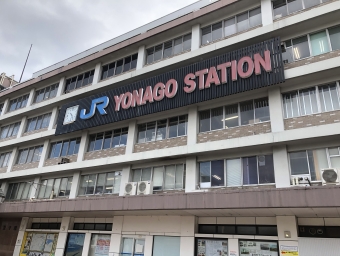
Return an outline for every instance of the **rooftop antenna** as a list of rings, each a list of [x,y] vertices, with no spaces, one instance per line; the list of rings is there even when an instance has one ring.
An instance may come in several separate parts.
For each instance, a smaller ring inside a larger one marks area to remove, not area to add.
[[[27,57],[23,68],[19,82],[20,83],[25,69],[27,62],[27,61],[29,57],[32,46],[32,44],[31,44]]]

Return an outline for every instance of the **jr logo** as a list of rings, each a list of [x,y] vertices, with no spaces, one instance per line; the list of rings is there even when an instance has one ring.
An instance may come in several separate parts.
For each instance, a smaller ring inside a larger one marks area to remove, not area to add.
[[[109,102],[109,98],[106,96],[105,96],[92,100],[92,102],[91,107],[89,113],[86,114],[86,109],[82,109],[80,112],[80,118],[83,119],[88,119],[94,116],[96,109],[97,108],[100,114],[103,115],[107,114],[106,110],[104,109],[108,106]]]

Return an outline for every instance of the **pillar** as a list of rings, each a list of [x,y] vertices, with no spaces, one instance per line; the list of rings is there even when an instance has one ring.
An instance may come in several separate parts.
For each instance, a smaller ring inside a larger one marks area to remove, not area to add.
[[[38,190],[39,190],[41,185],[40,182],[41,181],[40,177],[35,177],[35,178],[31,187],[31,189],[30,193],[29,198],[36,198],[38,194]]]
[[[126,147],[125,154],[132,154],[134,150],[134,146],[137,139],[136,136],[137,138],[137,122],[135,121],[131,121],[129,124],[128,131],[128,135]]]
[[[273,23],[273,16],[272,5],[272,1],[270,0],[261,0],[261,9],[262,21],[262,25],[265,26]]]
[[[21,123],[17,134],[17,138],[23,137],[22,136],[25,131],[27,123],[27,118],[28,117],[24,116],[21,121]]]
[[[273,158],[274,166],[275,180],[276,186],[277,188],[288,187],[290,186],[290,170],[288,162],[288,155],[286,145],[282,145],[278,146],[274,146],[273,149]]]
[[[199,130],[198,127],[198,115],[197,106],[195,106],[189,108],[188,117],[187,137],[187,145],[195,145],[197,142],[197,135]]]
[[[59,109],[58,107],[54,107],[51,114],[50,122],[48,128],[48,130],[50,130],[54,129],[54,127],[57,121]]]
[[[295,216],[276,216],[278,235],[279,241],[279,245],[290,246],[298,246],[298,235],[297,224],[297,220]],[[290,233],[290,237],[285,237],[285,231],[291,232]],[[285,254],[280,254],[280,256],[285,256]]]
[[[101,68],[102,64],[101,63],[97,63],[95,67],[95,70],[93,80],[92,85],[97,84],[101,79],[100,80],[101,76]]]
[[[56,249],[55,254],[55,256],[63,256],[67,239],[68,231],[70,227],[71,221],[71,217],[63,217],[62,220],[60,229],[58,237]]]
[[[138,56],[137,61],[136,70],[143,68],[143,67],[146,62],[146,52],[145,45],[143,45],[139,47],[138,52]]]
[[[48,139],[44,141],[43,149],[40,157],[38,168],[39,168],[43,167],[45,162],[48,157],[50,149],[49,148],[50,146],[49,139]]]
[[[109,252],[109,256],[116,256],[120,255],[120,250],[122,235],[121,236],[123,224],[124,218],[123,216],[115,216],[113,219],[113,223],[112,230],[110,247]]]
[[[194,256],[195,252],[195,222],[196,224],[195,216],[181,216],[181,227],[180,248],[180,256]]]
[[[59,82],[58,88],[57,92],[56,97],[63,95],[64,93],[66,82],[66,78],[64,77],[62,77]]]
[[[230,238],[228,238],[228,255],[231,256],[235,256],[240,255],[239,252],[239,244],[238,239]]]
[[[21,255],[20,254],[20,252],[24,237],[25,231],[27,227],[28,221],[29,223],[29,218],[27,217],[23,217],[21,221],[21,223],[19,229],[18,235],[16,241],[15,247],[13,252],[13,256]]]
[[[19,152],[18,147],[14,147],[9,160],[8,162],[7,173],[10,172],[11,172],[12,169],[15,164],[16,158],[17,160],[18,152]]]
[[[72,183],[70,191],[69,199],[73,199],[77,197],[77,194],[80,181],[81,173],[79,172],[75,172],[73,175]]]
[[[197,190],[197,186],[199,183],[198,175],[197,160],[195,156],[191,156],[186,158],[186,176],[185,183],[186,181],[185,188],[185,192],[192,192],[196,190]]]
[[[77,161],[78,162],[79,162],[83,161],[85,153],[86,153],[88,144],[88,139],[89,141],[88,131],[83,131],[82,133],[81,140],[78,152]]]
[[[192,32],[191,47],[191,51],[193,51],[199,49],[201,44],[201,33],[200,24],[194,24],[196,25],[192,26]]]
[[[268,94],[269,108],[270,114],[271,126],[272,132],[279,132],[284,131],[283,111],[282,106],[282,101],[280,89],[281,88],[277,87],[269,90]]]
[[[27,102],[26,107],[31,106],[33,102],[35,93],[35,89],[33,88],[32,88],[29,94],[29,96]]]
[[[125,188],[125,184],[130,181],[131,166],[126,166],[128,167],[123,168],[121,173],[121,177],[120,188],[119,196],[124,196]]]
[[[1,112],[0,115],[4,115],[7,111],[9,104],[10,100],[8,97],[4,102],[4,104]]]
[[[91,239],[91,233],[85,233],[84,245],[83,246],[82,256],[88,256],[89,251],[90,247]]]

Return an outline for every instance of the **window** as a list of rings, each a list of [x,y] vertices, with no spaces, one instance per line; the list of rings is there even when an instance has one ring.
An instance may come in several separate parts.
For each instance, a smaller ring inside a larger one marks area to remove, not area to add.
[[[234,127],[242,125],[246,125],[268,121],[270,120],[269,109],[269,105],[268,98],[263,98],[261,99],[253,100],[245,102],[224,107],[220,107],[208,110],[202,111],[199,113],[200,125],[200,132],[203,132],[221,129]]]
[[[87,85],[92,84],[93,80],[94,72],[94,70],[92,70],[74,77],[70,78],[66,80],[65,91],[63,92],[67,93],[73,90],[83,87]]]
[[[188,116],[185,115],[156,121],[138,125],[138,137],[137,139],[138,143],[161,140],[168,138],[170,138],[182,136],[186,136],[187,132],[187,128]]]
[[[153,251],[152,255],[155,256],[169,256],[180,255],[180,237],[160,236],[154,236],[153,247]]]
[[[112,231],[112,223],[74,223],[74,225],[73,229],[76,230],[90,230],[107,231]]]
[[[34,147],[28,148],[27,148],[19,150],[18,158],[16,163],[19,164],[24,164],[28,163],[39,162],[40,160],[41,153],[43,148],[43,145],[42,145]]]
[[[12,137],[16,137],[18,133],[18,132],[21,122],[16,122],[18,123],[15,123],[1,127],[0,135],[0,139],[3,139]]]
[[[318,5],[322,3],[328,2],[330,0],[277,0],[273,1],[273,11],[274,19],[278,19],[282,17],[286,16],[292,13]]]
[[[184,189],[185,185],[185,164],[178,164],[176,165],[172,165],[156,167],[152,167],[133,170],[132,181],[135,182],[144,181],[148,181],[153,180],[153,190],[157,191],[162,190],[167,190]]]
[[[272,236],[276,236],[278,235],[277,230],[277,226],[267,225],[225,225],[205,224],[200,224],[199,227],[199,233],[206,234],[217,234],[238,235],[253,235]]]
[[[0,103],[0,116],[2,112],[3,111],[4,103]]]
[[[71,155],[78,154],[79,147],[81,138],[77,138],[73,139],[61,141],[51,143],[51,147],[50,151],[49,158],[56,158]]]
[[[102,69],[102,73],[101,78],[102,80],[115,75],[119,75],[119,74],[136,68],[137,62],[138,54],[133,54],[133,55],[126,57],[122,59],[108,64],[103,66]]]
[[[339,50],[340,48],[340,26],[335,27],[331,28],[328,29],[330,37],[331,45],[333,51],[335,50]]]
[[[72,182],[72,177],[68,177],[66,178],[62,178],[50,179],[42,180],[40,183],[40,187],[39,192],[37,198],[42,199],[47,199],[55,197],[60,197],[69,196]]]
[[[191,34],[189,34],[180,37],[152,47],[146,50],[147,52],[146,64],[149,64],[162,59],[167,58],[180,53],[191,50]]]
[[[269,241],[249,240],[239,240],[239,247],[240,255],[250,255],[249,252],[255,252],[257,253],[252,255],[254,255],[258,254],[259,255],[265,255],[278,256],[280,255],[278,251],[278,242],[276,241]]]
[[[53,98],[56,96],[58,89],[59,84],[56,84],[49,86],[42,89],[38,90],[35,92],[34,103],[37,103],[48,99]]]
[[[8,112],[9,112],[22,108],[26,107],[29,95],[28,94],[23,96],[22,96],[15,99],[10,100],[9,104],[9,108]]]
[[[113,194],[118,194],[120,190],[121,172],[119,171],[115,171],[117,172],[113,172],[96,174],[85,175],[81,176],[80,188],[79,189],[78,195],[90,195]]]
[[[248,11],[223,21],[210,25],[206,27],[202,28],[201,33],[202,33],[201,42],[202,45],[205,45],[220,39],[248,29],[262,24],[261,8],[256,8],[256,9]]]
[[[205,188],[226,186],[228,187],[248,185],[267,184],[271,184],[275,183],[273,160],[273,155],[262,155],[260,156],[246,157],[233,159],[209,161],[199,163],[200,181],[200,187]]]
[[[196,247],[197,255],[205,255],[209,256],[214,255],[220,255],[227,256],[228,254],[228,240],[226,239],[216,239],[208,238],[210,239],[204,238],[196,238]]]
[[[111,235],[109,234],[92,234],[91,237],[91,239],[89,251],[88,255],[91,256],[97,256],[99,255],[104,256],[108,256],[110,247]]]
[[[60,229],[61,223],[32,223],[31,229]]]
[[[29,199],[29,194],[31,189],[31,185],[34,183],[31,181],[30,182],[12,183],[9,184],[6,195],[5,200],[9,201],[16,200],[22,200]]]
[[[126,146],[128,133],[128,128],[119,128],[121,129],[116,129],[112,131],[108,131],[90,135],[89,143],[88,148],[88,152],[107,149],[110,148],[114,148],[119,147]]]
[[[83,247],[84,246],[85,234],[83,233],[69,233],[65,248],[65,252],[64,254],[65,256],[82,255]]]
[[[121,252],[122,255],[131,256],[143,256],[144,254],[145,239],[137,238],[133,238],[123,237],[122,241]]]
[[[0,168],[3,168],[8,166],[8,164],[11,154],[11,152],[7,152],[5,153],[1,153],[0,156]]]
[[[51,116],[51,113],[47,113],[49,114],[46,114],[31,118],[27,120],[27,123],[25,132],[30,132],[36,130],[45,129],[43,128],[48,128]]]
[[[297,91],[289,93],[283,94],[283,104],[284,114],[285,118],[290,118],[294,117],[308,115],[323,112],[338,110],[340,109],[339,89],[336,83],[326,85],[318,86]]]
[[[53,233],[31,232],[25,232],[25,235],[22,244],[23,246],[21,247],[19,255],[36,255],[34,256],[43,255],[55,255],[55,253],[57,245],[58,237],[59,233]]]

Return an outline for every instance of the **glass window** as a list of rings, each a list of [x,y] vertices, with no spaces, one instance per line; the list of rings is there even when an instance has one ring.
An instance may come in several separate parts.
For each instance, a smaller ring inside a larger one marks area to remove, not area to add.
[[[254,122],[254,108],[253,101],[249,101],[241,103],[240,104],[241,122],[241,125],[253,124]]]
[[[124,59],[124,67],[123,71],[125,72],[130,70],[131,60],[131,56],[127,57]]]
[[[242,158],[243,170],[243,185],[259,184],[258,183],[258,177],[257,162],[257,158],[255,157],[244,157],[246,158]]]
[[[284,64],[293,62],[294,60],[293,56],[293,52],[292,41],[290,40],[288,40],[284,42],[285,46],[284,50],[283,48],[282,51],[282,56],[283,62]]]
[[[242,166],[241,159],[239,158],[237,159],[229,159],[226,161],[227,179],[227,186],[241,186],[242,184]]]
[[[297,60],[309,57],[310,55],[309,46],[307,36],[305,36],[295,39],[292,40],[293,46],[293,55],[295,60]]]
[[[147,64],[149,64],[153,62],[153,58],[154,48],[149,48],[151,49],[147,49]]]
[[[224,186],[224,160],[218,160],[216,161],[211,161],[211,186]]]
[[[336,50],[340,49],[340,26],[336,27],[334,27],[329,29],[329,33],[332,49],[333,51]]]
[[[82,255],[83,247],[84,246],[85,234],[79,233],[69,233],[65,248],[65,254],[63,255],[67,256]]]
[[[159,236],[158,236],[154,236],[153,247],[153,251],[152,255],[155,256],[169,256],[180,255],[180,237]]]
[[[284,94],[283,97],[283,105],[285,116],[285,118],[289,118],[298,116],[300,115],[299,110],[298,96],[298,92],[292,92],[294,93]]]
[[[149,141],[154,141],[156,137],[156,122],[149,122],[151,123],[147,123],[146,136],[145,138],[147,143]]]
[[[222,22],[218,22],[220,23],[213,24],[212,27],[212,41],[215,41],[222,38]]]
[[[162,44],[160,45],[155,46],[154,56],[154,60],[152,61],[157,61],[161,59],[162,59],[162,52],[163,46]]]
[[[115,74],[116,75],[118,75],[122,73],[123,69],[123,59],[119,60],[118,60],[116,65]]]
[[[191,34],[187,35],[186,34],[183,38],[183,51],[186,51],[191,50]]]
[[[249,11],[249,23],[250,27],[254,27],[262,24],[261,8],[259,8]]]
[[[303,8],[302,0],[287,0],[288,4],[288,9],[290,14],[294,12],[296,12],[302,10]]]
[[[162,190],[163,188],[163,177],[164,167],[156,167],[154,168],[153,169],[153,190]]]
[[[175,39],[174,42],[174,48],[173,53],[174,55],[178,54],[182,52],[183,45],[182,44],[182,37]]]
[[[80,88],[81,87],[83,82],[84,74],[80,74],[82,75],[78,75],[76,84],[75,88]]]
[[[65,93],[69,92],[73,90],[87,85],[92,83],[94,72],[94,70],[92,70],[74,77],[70,78],[66,80]]]
[[[211,109],[211,130],[223,129],[223,107],[218,107],[220,108]]]
[[[164,188],[167,189],[173,189],[175,188],[176,176],[176,167],[175,165],[165,166],[165,177]]]
[[[144,250],[145,240],[143,239],[125,238],[123,238],[121,253],[122,255],[131,256],[143,256],[144,254]]]
[[[259,184],[274,183],[275,183],[275,179],[273,161],[273,156],[271,155],[261,155],[263,156],[258,156],[258,170],[259,180]]]
[[[292,175],[309,174],[308,160],[307,157],[306,151],[302,151],[298,152],[295,152],[289,153],[290,161],[291,173]]]
[[[240,225],[236,227],[237,229],[236,233],[240,235],[256,235],[256,226]]]
[[[170,42],[165,42],[164,45],[163,58],[166,58],[172,56],[172,41],[168,41]]]
[[[249,28],[248,13],[247,11],[246,13],[242,14],[236,16],[237,20],[237,32],[240,32],[248,29]]]
[[[273,2],[273,9],[274,19],[278,19],[282,17],[287,16],[288,12],[286,2],[286,0],[277,0]]]
[[[317,102],[315,89],[314,87],[312,88],[306,89],[299,91],[299,99],[301,115],[307,115],[318,112],[317,106]]]
[[[108,235],[102,234],[92,234],[91,237],[90,247],[88,256],[97,256],[99,255],[104,256],[108,256],[109,254],[110,243],[111,239],[111,235],[107,234]]]
[[[264,98],[262,99],[254,100],[255,110],[255,123],[269,121],[270,119],[269,109],[269,105],[268,98]]]
[[[211,186],[210,169],[210,162],[202,162],[199,164],[200,174],[200,180],[201,186],[202,188],[209,187]]]
[[[166,131],[167,123],[167,119],[163,120],[161,120],[157,121],[157,129],[156,140],[162,140],[166,138]]]
[[[107,77],[110,77],[114,75],[116,63],[115,61],[114,63],[112,63],[108,65],[107,66]]]
[[[108,69],[109,65],[106,65],[102,67],[102,71],[101,80],[105,79],[106,77],[107,79],[108,73]]]
[[[133,56],[132,54],[131,61],[131,69],[135,69],[137,64],[138,54],[134,54]]]
[[[320,0],[304,0],[304,2],[305,8],[309,8],[315,6],[315,5],[319,5],[320,4]]]
[[[319,55],[330,51],[330,45],[329,47],[328,37],[326,31],[323,31],[318,33],[312,34],[310,36],[311,48],[313,57],[314,56]]]
[[[205,110],[207,111],[202,111],[199,113],[200,121],[200,132],[203,132],[210,131],[210,110]]]
[[[224,24],[225,28],[224,29],[224,36],[229,36],[234,34],[237,33],[236,25],[235,21],[235,17],[232,18],[227,20],[225,20]]]
[[[202,45],[208,44],[212,41],[211,36],[211,26],[207,26],[209,27],[202,28],[202,40],[201,38]]]
[[[331,84],[329,85],[319,86],[319,92],[321,107],[322,112],[337,110],[340,108],[339,98],[336,84]]]

